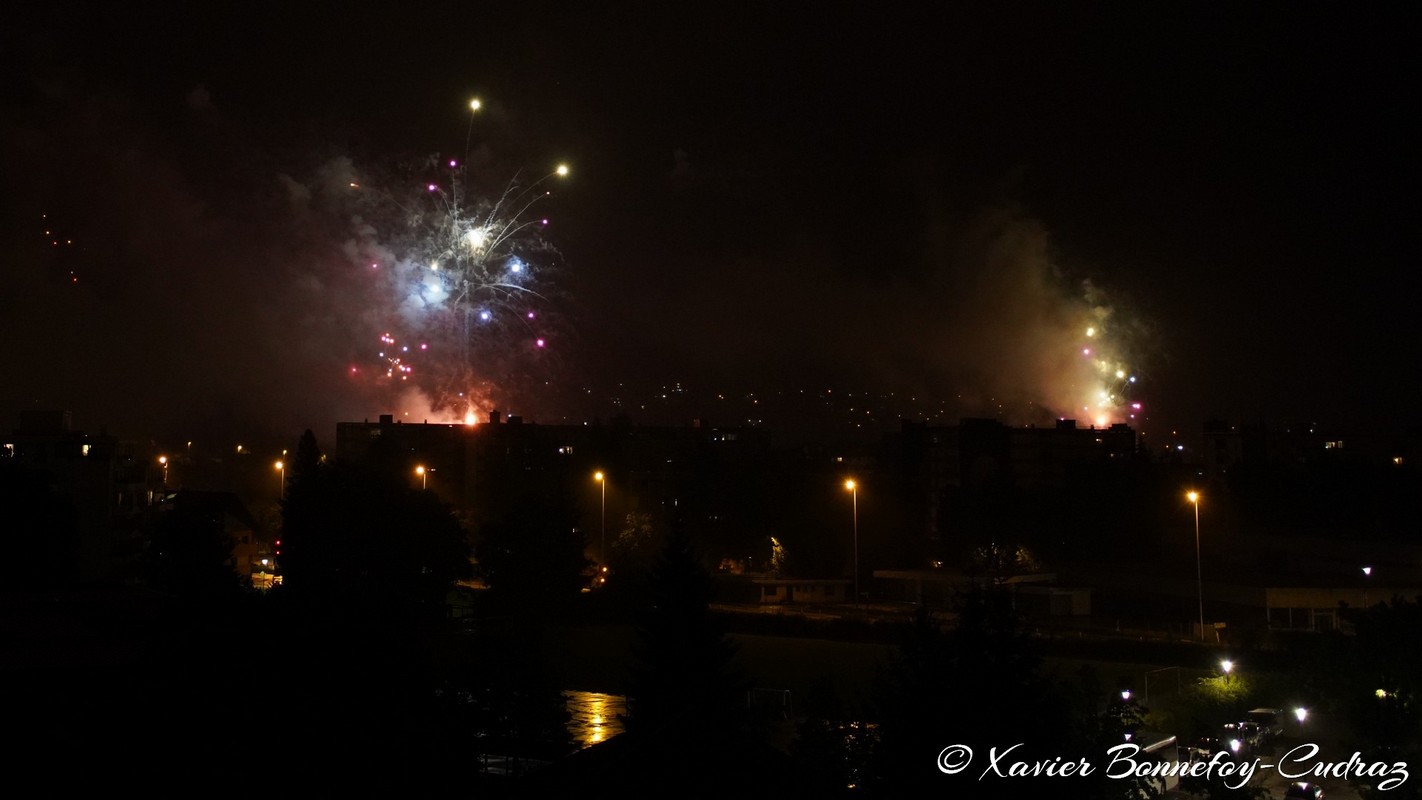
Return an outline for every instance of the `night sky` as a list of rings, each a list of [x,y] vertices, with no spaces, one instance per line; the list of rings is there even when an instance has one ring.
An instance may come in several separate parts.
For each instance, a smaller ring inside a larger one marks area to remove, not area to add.
[[[1422,346],[1417,324],[1419,20],[1413,4],[734,4],[200,4],[89,8],[58,1],[9,12],[0,34],[0,174],[3,178],[0,421],[30,407],[73,409],[77,427],[174,438],[317,429],[389,411],[380,387],[351,381],[350,368],[372,355],[378,311],[347,251],[349,219],[321,207],[322,184],[339,164],[368,180],[395,180],[395,164],[433,154],[466,159],[492,181],[572,167],[539,207],[557,258],[558,333],[521,374],[521,393],[490,400],[542,420],[609,414],[607,399],[680,382],[694,397],[826,390],[942,399],[966,416],[993,413],[1016,425],[1075,413],[1071,366],[1084,312],[1106,313],[1114,350],[1130,365],[1140,430],[1197,432],[1206,418],[1395,429],[1415,424]]]

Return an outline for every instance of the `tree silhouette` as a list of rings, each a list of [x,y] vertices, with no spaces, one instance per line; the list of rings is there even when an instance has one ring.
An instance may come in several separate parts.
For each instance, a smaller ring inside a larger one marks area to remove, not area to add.
[[[147,555],[150,584],[187,600],[212,600],[227,599],[243,590],[242,580],[233,563],[233,538],[225,528],[225,518],[235,497],[219,493],[203,493],[186,491],[175,494],[172,508],[162,512],[155,524],[153,537]]]
[[[281,559],[283,590],[310,598],[320,596],[339,603],[431,615],[443,614],[448,590],[456,580],[467,577],[470,571],[468,538],[447,506],[431,493],[414,490],[399,479],[360,464],[339,461],[316,466],[303,465],[282,503],[283,519]]]
[[[293,459],[287,469],[287,481],[292,484],[297,484],[303,481],[305,477],[315,474],[325,459],[311,429],[306,429],[298,442]]]
[[[1070,746],[1068,712],[1040,671],[1041,659],[1010,610],[1006,597],[998,590],[973,590],[958,597],[955,626],[946,632],[925,606],[920,606],[894,654],[880,674],[875,706],[880,735],[867,783],[874,789],[893,794],[966,790],[965,779],[973,782],[972,792],[993,792],[994,787],[977,782],[978,770],[945,776],[935,766],[939,753],[948,745],[966,745],[982,759],[990,749],[1025,742],[1023,758],[1053,758]],[[1027,787],[1028,781],[1013,780],[1010,788]]]
[[[709,609],[715,592],[712,580],[679,520],[672,521],[661,555],[650,573],[638,623],[634,654],[638,661],[632,672],[629,729],[656,730],[675,736],[716,735],[735,730],[744,720],[747,684],[732,666],[737,650]]]
[[[503,610],[526,616],[541,617],[567,610],[589,582],[585,572],[590,563],[584,555],[585,539],[578,525],[580,514],[571,495],[563,492],[529,494],[515,501],[501,517],[483,526],[475,551],[478,573],[487,583],[492,601]]]
[[[451,752],[451,748],[468,742],[456,725],[463,720],[438,692],[439,678],[428,632],[445,619],[448,594],[455,581],[470,575],[469,539],[448,507],[431,492],[422,492],[381,466],[322,459],[313,436],[302,436],[283,501],[280,559],[283,583],[263,599],[270,613],[260,632],[265,650],[280,657],[259,672],[273,708],[281,709],[280,723],[264,734],[269,745],[288,765],[300,765],[305,774],[353,780],[355,776],[425,780],[468,751]]]

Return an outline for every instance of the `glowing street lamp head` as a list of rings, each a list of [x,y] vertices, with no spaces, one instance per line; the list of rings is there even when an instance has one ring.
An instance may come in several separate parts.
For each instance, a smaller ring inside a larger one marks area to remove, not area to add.
[[[1372,569],[1369,565],[1362,568],[1362,573],[1366,576],[1370,576]]]
[[[844,484],[844,488],[847,490],[852,491],[856,490],[857,486],[856,480],[851,479],[847,479]]]
[[[481,101],[476,98],[470,100],[469,106],[471,111],[478,111],[481,109],[482,105]]]
[[[426,473],[426,468],[423,466],[416,466],[415,473],[422,476]]]
[[[1187,499],[1192,503],[1198,503],[1200,496],[1198,492],[1194,491],[1189,491],[1186,495]]]
[[[569,173],[569,167],[565,164],[560,164],[556,166],[555,172],[558,176],[563,177],[567,176]]]
[[[1227,674],[1231,673],[1235,665],[1233,661],[1227,659],[1220,662],[1221,669]]]
[[[604,482],[604,473],[600,471],[596,471],[593,477],[595,481],[600,482]]]
[[[158,463],[161,465],[166,465],[168,460],[166,456],[160,456],[158,459]]]
[[[284,462],[279,460],[274,463],[274,468],[279,471],[284,469]]]

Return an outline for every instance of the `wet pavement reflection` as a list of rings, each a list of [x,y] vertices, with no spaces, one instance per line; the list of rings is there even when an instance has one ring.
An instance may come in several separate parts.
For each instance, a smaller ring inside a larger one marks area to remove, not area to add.
[[[582,691],[565,691],[564,695],[571,718],[568,723],[569,730],[577,747],[582,749],[606,740],[624,730],[621,717],[626,711],[626,700],[624,696]]]

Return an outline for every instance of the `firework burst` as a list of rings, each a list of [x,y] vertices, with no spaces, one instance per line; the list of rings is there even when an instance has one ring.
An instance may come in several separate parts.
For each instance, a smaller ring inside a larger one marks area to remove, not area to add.
[[[1079,393],[1076,406],[1092,424],[1101,427],[1117,423],[1132,423],[1139,418],[1143,405],[1133,399],[1138,378],[1125,355],[1125,335],[1113,327],[1111,308],[1106,305],[1100,291],[1086,283],[1084,300],[1085,309],[1078,318],[1079,337],[1075,340],[1079,353],[1073,384]]]
[[[560,255],[545,236],[549,219],[535,213],[555,182],[569,174],[563,164],[531,182],[516,174],[499,192],[484,195],[473,188],[473,177],[460,159],[433,156],[397,179],[404,192],[370,192],[361,181],[350,181],[351,190],[370,194],[368,214],[357,219],[358,240],[348,243],[347,252],[375,286],[376,307],[367,314],[380,328],[371,349],[375,363],[351,368],[352,375],[367,376],[409,397],[411,388],[418,390],[428,411],[438,418],[465,422],[491,398],[513,396],[537,384],[556,358],[550,354],[561,327],[555,290]]]

